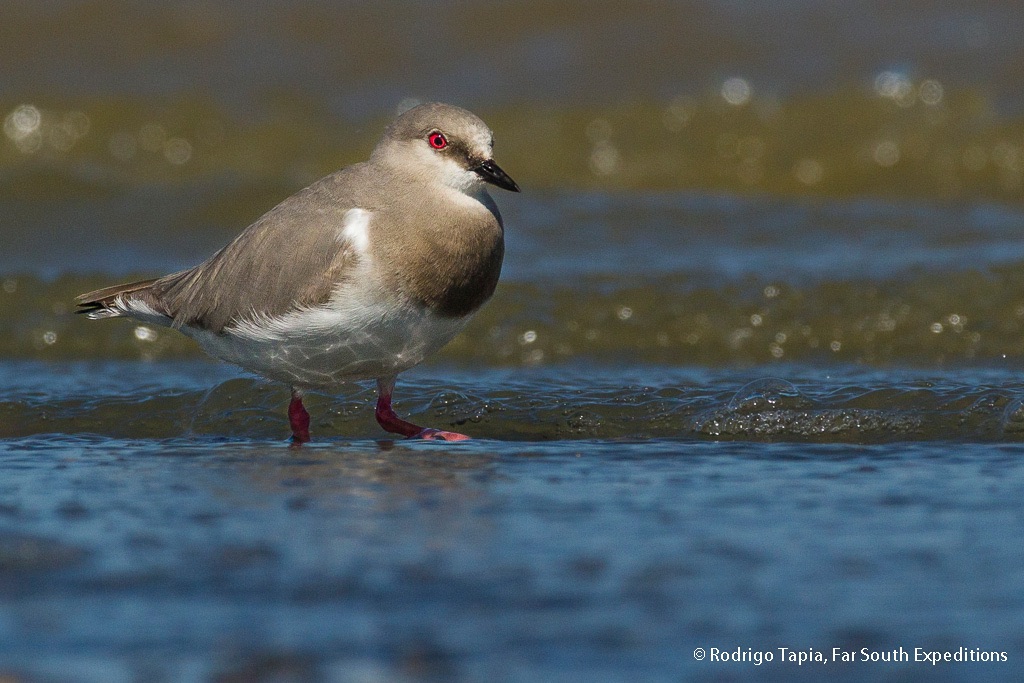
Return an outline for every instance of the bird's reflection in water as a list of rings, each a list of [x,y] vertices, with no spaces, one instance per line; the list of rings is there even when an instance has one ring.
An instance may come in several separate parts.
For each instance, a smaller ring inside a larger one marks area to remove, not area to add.
[[[230,462],[238,474],[237,487],[220,485],[220,494],[246,499],[301,496],[303,506],[326,509],[347,506],[346,499],[354,497],[373,502],[380,509],[421,501],[464,503],[473,499],[481,484],[490,480],[492,468],[499,456],[484,445],[473,448],[380,440],[374,441],[346,442],[342,441],[308,444],[299,450],[288,450],[276,442],[221,444],[215,448],[218,457]]]

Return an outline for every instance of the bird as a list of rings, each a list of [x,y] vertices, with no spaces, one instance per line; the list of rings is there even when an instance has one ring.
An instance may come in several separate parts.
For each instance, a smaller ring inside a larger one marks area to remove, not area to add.
[[[377,380],[376,420],[385,431],[409,438],[448,441],[468,440],[466,435],[417,425],[398,416],[391,405],[397,376],[423,361],[453,339],[496,290],[504,256],[504,223],[487,185],[518,193],[519,185],[493,160],[493,132],[476,114],[453,105],[431,101],[406,110],[387,126],[368,159],[325,176],[271,208],[224,247],[195,267],[161,277],[103,288],[77,296],[78,311],[91,319],[124,317],[181,331],[214,357],[290,387],[289,421],[293,446],[310,441],[310,416],[302,401],[308,391],[331,392],[350,382]]]

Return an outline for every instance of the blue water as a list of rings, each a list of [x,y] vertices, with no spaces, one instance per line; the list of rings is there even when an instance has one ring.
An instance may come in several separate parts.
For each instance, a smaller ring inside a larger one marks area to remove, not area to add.
[[[1021,446],[974,447],[968,460],[950,443],[790,448],[739,443],[661,442],[645,444],[642,455],[625,445],[589,441],[528,448],[483,440],[465,448],[325,444],[294,454],[274,443],[143,442],[82,437],[62,442],[63,458],[47,457],[56,444],[27,439],[4,442],[0,588],[4,601],[0,655],[13,669],[78,680],[201,680],[213,671],[284,657],[334,680],[403,680],[404,676],[443,680],[720,680],[736,676],[783,680],[859,679],[898,676],[902,680],[1010,680],[1021,675],[1019,636],[1024,532],[1019,504],[1024,488]],[[1007,664],[829,665],[826,670],[771,664],[713,664],[693,660],[695,647],[774,649],[980,648],[1010,653]]]
[[[992,368],[890,372],[853,367],[773,366],[774,378],[744,389],[743,381],[768,370],[546,368],[485,373],[430,366],[400,382],[398,397],[414,413],[447,417],[445,383],[474,395],[491,391],[489,413],[461,428],[483,438],[457,445],[390,441],[373,428],[368,390],[310,400],[319,440],[297,451],[286,448],[285,390],[208,362],[152,363],[3,364],[12,400],[0,406],[10,417],[13,404],[34,406],[55,429],[0,440],[0,662],[30,680],[626,681],[733,680],[1014,680],[1024,675],[1021,613],[1024,606],[1024,447],[1013,434],[962,426],[980,408],[968,406],[969,385],[991,400],[991,422],[1021,389],[1015,373]],[[858,405],[932,425],[948,419],[949,439],[895,420],[883,443],[861,444],[855,431],[831,443],[811,443],[794,425],[830,409],[852,411]],[[996,663],[781,663],[781,647],[807,652],[958,651],[959,647],[1006,653],[1008,661]],[[788,412],[791,431],[720,441],[692,430],[694,416],[722,410]],[[772,651],[775,661],[762,664],[697,661],[694,649]],[[795,401],[766,390],[790,383],[808,403],[753,405],[751,395]],[[117,436],[152,430],[150,438]]]

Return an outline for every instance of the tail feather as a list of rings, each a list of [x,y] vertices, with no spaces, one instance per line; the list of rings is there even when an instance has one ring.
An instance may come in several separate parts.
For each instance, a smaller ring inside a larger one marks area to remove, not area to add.
[[[77,296],[75,300],[79,308],[76,313],[84,314],[93,319],[97,319],[124,315],[124,309],[116,304],[119,298],[149,289],[157,280],[151,279],[103,288]]]

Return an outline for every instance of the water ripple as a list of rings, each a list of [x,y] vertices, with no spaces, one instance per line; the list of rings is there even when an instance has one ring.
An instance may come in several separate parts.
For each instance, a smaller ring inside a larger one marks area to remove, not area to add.
[[[398,386],[396,409],[425,424],[462,431],[482,439],[547,442],[589,439],[724,439],[854,443],[918,440],[1019,440],[1024,433],[1019,383],[1010,374],[1001,385],[992,383],[989,371],[978,371],[978,384],[964,383],[968,370],[946,377],[931,375],[928,381],[851,372],[838,381],[814,379],[813,368],[803,368],[794,381],[768,376],[739,385],[739,371],[716,373],[648,370],[648,377],[620,377],[610,370],[570,381],[564,370],[535,369],[532,373],[457,375],[451,379],[416,375]],[[287,436],[285,409],[290,396],[284,386],[238,376],[205,388],[199,372],[185,387],[154,392],[150,383],[116,393],[10,396],[0,402],[0,437],[95,434],[127,439],[282,440]],[[374,389],[354,385],[340,396],[312,395],[307,399],[315,434],[322,440],[388,438],[373,420]],[[159,368],[138,365],[149,374]]]

